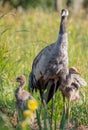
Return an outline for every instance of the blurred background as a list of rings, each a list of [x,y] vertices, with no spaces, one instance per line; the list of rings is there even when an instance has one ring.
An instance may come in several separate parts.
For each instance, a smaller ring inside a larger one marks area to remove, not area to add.
[[[14,113],[16,109],[16,101],[14,93],[19,84],[13,83],[10,81],[18,76],[23,74],[26,76],[27,82],[25,88],[28,91],[28,87],[29,75],[31,71],[32,64],[35,57],[43,48],[50,44],[55,42],[57,38],[59,29],[60,21],[60,13],[62,8],[67,8],[69,11],[69,16],[67,22],[67,28],[69,45],[68,48],[69,63],[69,67],[74,66],[80,71],[81,75],[86,81],[88,84],[88,0],[0,0],[0,130],[13,130],[12,128],[16,129],[17,125],[19,125],[15,119],[14,114]],[[76,125],[81,125],[88,126],[88,86],[86,87],[81,87],[80,89],[80,93],[81,101],[76,104],[72,107],[71,114],[71,121],[76,122]],[[62,115],[63,111],[63,100],[60,91],[58,91],[55,96],[55,104],[54,109],[55,107],[54,120],[60,123]],[[39,103],[41,105],[40,97],[39,93],[34,93],[33,95],[35,98]],[[48,112],[50,113],[51,107],[52,102],[49,102],[48,108]]]
[[[5,8],[7,7],[9,9],[14,8],[18,9],[20,7],[23,9],[27,9],[33,7],[33,8],[40,7],[44,9],[49,8],[53,10],[60,11],[61,9],[61,8],[65,7],[72,8],[74,13],[76,13],[81,9],[85,9],[83,10],[88,11],[88,0],[0,0],[0,7],[4,7]]]

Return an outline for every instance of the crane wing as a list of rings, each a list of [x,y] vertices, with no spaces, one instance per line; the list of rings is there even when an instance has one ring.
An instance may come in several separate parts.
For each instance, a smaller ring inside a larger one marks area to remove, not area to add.
[[[87,83],[83,78],[76,74],[74,74],[74,83],[78,83],[80,87],[81,86],[87,86]]]

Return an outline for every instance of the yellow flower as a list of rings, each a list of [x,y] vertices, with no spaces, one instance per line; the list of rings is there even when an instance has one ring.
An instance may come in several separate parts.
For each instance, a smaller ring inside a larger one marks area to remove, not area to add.
[[[28,107],[31,111],[35,111],[38,107],[38,102],[35,100],[28,100]]]
[[[34,113],[29,110],[25,110],[23,113],[24,117],[27,117],[32,118],[34,115]]]

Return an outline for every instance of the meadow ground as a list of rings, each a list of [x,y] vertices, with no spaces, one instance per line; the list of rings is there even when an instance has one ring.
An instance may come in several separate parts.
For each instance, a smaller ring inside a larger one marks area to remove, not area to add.
[[[13,13],[13,15],[9,13],[3,17],[0,17],[0,113],[1,111],[0,118],[0,125],[2,130],[6,127],[10,130],[10,122],[6,123],[8,119],[4,119],[4,116],[8,115],[9,112],[11,118],[15,110],[15,99],[14,92],[17,87],[18,84],[12,83],[11,80],[15,78],[19,75],[24,74],[27,79],[26,90],[28,86],[28,80],[31,69],[32,63],[34,58],[38,53],[43,48],[51,43],[55,42],[57,38],[58,34],[60,20],[60,16],[61,15],[56,12],[49,11],[45,11],[45,12],[40,9],[32,9],[30,10],[26,12],[16,12],[15,16]],[[69,62],[69,67],[74,66],[80,71],[82,77],[88,82],[88,18],[85,14],[81,12],[78,16],[74,16],[70,13],[69,17],[67,21],[68,38],[69,42],[68,50]],[[77,126],[79,124],[87,126],[88,124],[88,86],[84,88],[80,88],[80,92],[81,100],[78,104],[75,104],[71,112],[71,120],[76,122]],[[54,118],[60,122],[62,113],[62,107],[63,105],[62,101],[62,97],[59,91],[58,91],[56,95],[55,102],[55,106]],[[39,93],[33,95],[40,103]],[[48,108],[50,109],[51,105],[50,101]],[[1,16],[3,16],[3,11],[0,15]],[[5,115],[2,114],[4,113]]]

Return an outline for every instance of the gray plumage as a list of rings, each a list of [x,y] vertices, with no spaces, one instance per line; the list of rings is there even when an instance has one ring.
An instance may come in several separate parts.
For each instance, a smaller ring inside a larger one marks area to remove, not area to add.
[[[56,91],[62,80],[66,78],[66,76],[68,65],[68,51],[67,53],[68,47],[68,38],[66,30],[66,18],[68,15],[68,11],[65,9],[63,9],[61,13],[61,18],[60,29],[58,38],[56,42],[44,48],[35,58],[33,62],[32,69],[30,77],[30,85],[29,87],[33,89],[31,90],[37,89],[35,90],[39,89],[42,101],[43,101],[44,96],[43,95],[44,91],[49,85],[50,83],[50,88],[48,97],[47,98],[46,103],[50,102],[49,101],[53,96],[55,91]]]
[[[68,97],[70,101],[74,101],[75,98],[76,100],[76,95],[77,97],[76,92],[79,91],[79,87],[82,86],[87,86],[87,84],[85,80],[81,77],[80,78],[79,73],[76,68],[73,67],[69,69],[69,74],[67,74],[66,79],[67,80],[63,81],[60,87],[60,89],[64,95],[64,96]]]
[[[61,84],[59,89],[61,90],[63,96],[64,106],[64,111],[66,114],[66,106],[65,97],[67,97],[68,101],[68,121],[69,123],[70,109],[70,102],[76,101],[80,99],[79,92],[79,87],[82,86],[87,86],[87,84],[85,80],[81,77],[80,78],[79,73],[77,69],[73,67],[69,69],[69,72],[66,77],[66,81],[65,79]]]

